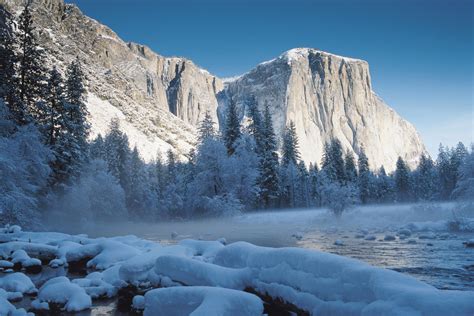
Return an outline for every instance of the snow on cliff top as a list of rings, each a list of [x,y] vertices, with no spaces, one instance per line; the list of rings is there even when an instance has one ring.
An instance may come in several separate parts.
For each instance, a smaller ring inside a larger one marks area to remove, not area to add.
[[[269,60],[263,62],[258,64],[257,67],[260,66],[269,64],[277,60],[285,59],[289,62],[295,61],[302,57],[307,58],[309,53],[317,53],[339,59],[349,62],[359,62],[366,63],[366,61],[359,59],[352,58],[338,55],[330,53],[320,50],[312,48],[293,48],[283,53],[276,58]]]
[[[344,61],[351,62],[361,62],[366,63],[366,61],[359,59],[351,58],[334,54],[323,51],[318,49],[310,48],[296,48],[289,50],[280,55],[278,58],[285,58],[291,61],[295,60],[302,56],[307,57],[309,53],[318,53],[339,59],[343,59]]]

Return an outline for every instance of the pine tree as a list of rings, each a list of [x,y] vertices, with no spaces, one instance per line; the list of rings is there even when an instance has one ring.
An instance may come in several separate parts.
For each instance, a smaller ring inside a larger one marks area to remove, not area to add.
[[[211,116],[209,111],[206,111],[205,116],[200,125],[198,129],[198,139],[201,144],[204,141],[209,138],[213,138],[216,136],[216,132],[214,126],[214,122]]]
[[[296,203],[295,203],[297,207],[309,207],[311,203],[310,202],[311,198],[310,185],[310,174],[303,161],[298,164],[298,180],[296,186]]]
[[[415,172],[415,192],[418,199],[423,200],[430,200],[434,198],[435,189],[436,187],[435,180],[436,176],[434,163],[431,158],[422,153],[417,170]]]
[[[227,111],[226,122],[224,132],[224,140],[227,150],[229,157],[235,152],[235,145],[236,141],[240,138],[241,134],[240,127],[240,121],[238,116],[235,101],[231,100],[228,107]]]
[[[66,113],[67,124],[66,127],[69,135],[68,150],[71,154],[73,159],[72,163],[77,170],[87,157],[85,154],[87,147],[87,139],[89,135],[90,126],[87,120],[88,111],[84,102],[85,87],[84,86],[84,76],[79,59],[77,59],[69,64],[66,73],[67,77],[65,89],[65,98],[67,102]]]
[[[459,171],[460,167],[465,159],[469,153],[467,149],[463,143],[459,142],[456,146],[456,147],[452,149],[451,154],[450,162],[452,173],[452,177],[450,183],[451,187],[450,185],[451,190],[449,194],[451,196],[453,191],[455,188],[460,175]]]
[[[259,175],[257,179],[258,193],[264,207],[270,207],[275,205],[275,201],[278,199],[279,195],[278,161],[278,156],[276,152],[276,139],[273,127],[273,123],[268,104],[266,104],[265,107],[262,134],[263,137],[262,142],[262,151],[260,155],[259,169]]]
[[[440,144],[439,151],[437,159],[437,173],[439,178],[440,190],[440,199],[449,199],[455,186],[456,182],[456,171],[458,164],[458,159],[452,157],[454,151],[451,151]]]
[[[300,158],[298,139],[294,122],[290,120],[289,126],[285,128],[283,137],[282,156],[282,165],[286,166],[291,163],[297,165]]]
[[[36,116],[37,112],[36,105],[43,95],[44,89],[44,82],[46,72],[44,66],[44,53],[39,47],[35,34],[35,30],[32,17],[30,12],[28,3],[25,7],[19,18],[19,23],[18,28],[19,32],[18,37],[19,44],[18,67],[18,94],[19,102],[22,102],[21,108],[26,110],[21,120],[21,124],[27,124],[30,120],[29,115]]]
[[[410,183],[410,179],[409,170],[406,164],[402,158],[399,156],[396,164],[395,179],[395,183],[397,195],[397,201],[402,202],[408,201],[409,197]]]
[[[109,171],[119,182],[126,193],[129,192],[129,181],[128,183],[129,175],[130,153],[128,137],[120,129],[119,119],[115,118],[111,120],[108,134],[106,135],[105,139],[106,159]]]
[[[251,119],[250,123],[248,127],[249,133],[254,137],[255,141],[255,150],[257,154],[261,151],[263,142],[263,134],[262,136],[263,128],[263,122],[261,113],[258,109],[257,104],[253,96],[248,107],[248,114],[250,119]]]
[[[136,145],[130,155],[130,168],[129,172],[130,178],[128,179],[129,183],[129,191],[127,195],[127,205],[133,214],[133,215],[143,219],[148,217],[150,210],[152,204],[151,193],[149,190],[149,185],[150,180],[147,176],[144,162],[141,159]]]
[[[367,203],[369,198],[370,192],[370,178],[371,174],[370,172],[368,159],[366,155],[363,146],[360,150],[358,161],[359,174],[358,179],[358,183],[359,189],[360,199],[363,204]]]
[[[54,66],[50,72],[46,87],[45,101],[41,107],[37,112],[37,120],[44,134],[46,144],[53,148],[62,136],[66,128],[64,88],[63,85],[63,80],[61,75]]]
[[[322,168],[329,179],[333,181],[337,181],[340,183],[344,183],[345,179],[344,162],[342,148],[340,141],[337,139],[332,139],[330,143],[325,144],[323,157]]]
[[[18,124],[25,120],[26,113],[22,103],[18,101],[16,87],[17,83],[16,70],[16,64],[18,60],[18,57],[15,50],[17,45],[16,41],[16,37],[12,27],[12,22],[9,14],[2,8],[0,14],[5,17],[4,27],[0,27],[0,98],[4,100],[14,121]]]
[[[89,147],[89,155],[91,159],[95,159],[106,160],[106,154],[105,143],[103,138],[101,134],[99,134],[91,143]]]
[[[466,154],[460,166],[459,171],[459,177],[457,182],[456,187],[452,194],[452,198],[463,200],[474,200],[474,145],[471,145],[471,152]]]
[[[357,172],[354,156],[351,151],[347,151],[344,161],[345,161],[344,166],[345,164],[345,175],[346,181],[353,183],[355,183],[358,177]]]
[[[393,185],[392,180],[386,173],[385,169],[382,165],[377,174],[376,197],[377,201],[382,203],[389,202],[393,202]]]
[[[66,182],[71,176],[73,166],[71,165],[72,153],[67,149],[70,144],[70,139],[67,130],[68,120],[66,114],[66,105],[64,91],[64,85],[62,77],[55,66],[50,72],[46,87],[45,100],[37,110],[36,119],[42,130],[44,135],[45,142],[53,151],[55,158],[52,164],[53,176],[52,185],[55,185]]]
[[[317,207],[321,206],[321,191],[319,172],[317,164],[310,164],[309,171],[309,177],[310,195],[312,203],[311,204]]]

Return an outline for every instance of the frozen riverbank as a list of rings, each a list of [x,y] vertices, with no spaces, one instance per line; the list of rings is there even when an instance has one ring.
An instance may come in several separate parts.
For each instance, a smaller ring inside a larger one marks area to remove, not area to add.
[[[75,277],[54,275],[34,284],[23,272],[1,273],[0,286],[5,292],[0,297],[6,307],[8,299],[17,300],[24,295],[34,296],[29,307],[36,310],[63,309],[73,312],[90,308],[94,299],[120,296],[127,292],[130,299],[129,304],[146,315],[169,313],[179,307],[186,308],[184,315],[194,311],[198,315],[210,315],[217,310],[219,315],[259,315],[274,308],[293,310],[315,314],[359,314],[370,315],[403,313],[408,314],[424,313],[432,315],[471,315],[474,311],[474,291],[443,291],[400,273],[374,267],[360,261],[318,251],[295,248],[275,248],[261,247],[242,242],[226,245],[225,240],[207,241],[185,239],[173,245],[163,245],[132,236],[103,238],[89,238],[83,235],[72,235],[57,233],[40,233],[22,232],[17,229],[8,229],[0,233],[0,254],[6,262],[12,262],[21,254],[22,259],[14,263],[14,267],[5,266],[5,271],[30,267],[35,258],[51,270],[67,268],[75,273]],[[195,302],[191,305],[183,303],[190,301]]]

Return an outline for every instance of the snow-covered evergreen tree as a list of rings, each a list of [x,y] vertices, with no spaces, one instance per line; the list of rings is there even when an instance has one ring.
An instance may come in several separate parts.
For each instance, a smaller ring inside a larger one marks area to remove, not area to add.
[[[258,154],[262,150],[263,142],[263,119],[261,114],[256,103],[255,98],[251,98],[248,107],[248,115],[250,119],[250,122],[248,126],[248,130],[250,134],[254,137],[256,146],[255,149]]]
[[[23,102],[21,106],[18,106],[18,110],[22,111],[25,110],[25,113],[21,113],[21,119],[20,124],[27,124],[30,120],[30,113],[34,116],[37,114],[36,103],[42,98],[44,90],[44,82],[46,75],[43,50],[39,48],[35,33],[35,29],[29,6],[28,1],[19,18],[18,31],[18,42],[19,46],[18,63],[18,80],[17,85],[19,102]]]
[[[16,65],[18,61],[18,57],[16,51],[16,37],[12,25],[12,20],[7,12],[2,12],[2,14],[5,18],[4,27],[0,27],[0,99],[3,99],[9,109],[9,115],[11,115],[15,123],[20,124],[24,119],[26,112],[23,103],[18,101],[17,90],[17,84]]]
[[[105,147],[106,160],[110,173],[117,178],[120,184],[125,191],[128,192],[129,184],[128,180],[129,178],[130,153],[128,137],[120,129],[120,125],[118,119],[112,119],[109,129],[104,141]]]
[[[296,194],[297,195],[298,170],[297,166],[292,161],[287,164],[282,164],[280,170],[279,176],[280,182],[280,194],[279,192],[280,200],[280,205],[284,207],[288,207],[292,208],[296,207],[297,203],[296,198],[297,200]]]
[[[198,129],[198,139],[201,144],[205,139],[210,138],[216,137],[216,131],[214,126],[215,124],[211,116],[209,111],[206,111],[204,119],[202,120]]]
[[[310,164],[309,171],[309,186],[311,201],[311,205],[318,207],[320,207],[322,203],[321,192],[321,186],[319,172],[317,164]]]
[[[353,183],[357,181],[358,174],[357,173],[354,156],[351,151],[347,151],[345,156],[344,159],[345,175],[346,181]]]
[[[8,133],[8,135],[0,135],[0,223],[2,224],[13,223],[22,225],[32,228],[37,228],[40,223],[39,201],[42,194],[47,188],[47,182],[50,172],[49,162],[52,158],[50,150],[41,142],[41,136],[36,127],[32,124],[21,127],[18,127],[14,133]],[[0,98],[0,121],[3,126],[12,125],[5,122],[11,119],[8,110]]]
[[[87,121],[88,112],[84,102],[85,92],[84,82],[85,78],[81,66],[79,59],[78,58],[70,63],[67,69],[66,76],[65,94],[66,106],[66,126],[68,137],[68,141],[66,150],[71,153],[71,164],[75,174],[77,174],[78,170],[83,162],[87,159],[87,140],[89,135],[90,125]]]
[[[278,174],[278,156],[276,152],[277,145],[276,144],[276,139],[273,127],[272,116],[271,116],[268,104],[266,104],[265,107],[262,127],[262,151],[260,154],[259,169],[259,175],[256,181],[258,189],[258,198],[264,207],[268,207],[275,206],[275,203],[279,196],[280,188]]]
[[[152,218],[154,214],[153,210],[155,210],[157,206],[156,196],[153,195],[150,184],[150,179],[148,175],[147,169],[145,164],[140,157],[138,150],[135,146],[131,154],[130,160],[129,179],[129,191],[127,194],[127,205],[129,210],[134,217],[143,219]]]
[[[368,202],[370,194],[370,190],[371,172],[369,168],[369,164],[367,156],[366,156],[364,148],[362,147],[359,152],[358,165],[359,170],[358,175],[358,180],[359,196],[362,203],[364,204]]]
[[[289,125],[285,129],[283,137],[282,154],[282,165],[286,166],[291,163],[297,165],[300,159],[299,146],[298,141],[298,137],[296,133],[296,128],[294,122],[290,121]]]
[[[101,134],[99,134],[91,143],[89,146],[89,158],[91,159],[95,159],[106,160],[106,154],[105,143],[103,138]]]
[[[226,166],[227,171],[224,177],[224,182],[227,190],[226,191],[231,193],[248,209],[253,209],[257,206],[255,205],[257,191],[256,184],[256,180],[258,176],[258,170],[259,158],[255,149],[256,145],[254,137],[244,132],[237,142],[234,155],[227,159]]]
[[[310,174],[303,161],[300,161],[297,167],[298,171],[297,181],[296,185],[295,194],[295,203],[297,207],[307,207],[311,206],[310,178]]]
[[[322,165],[322,169],[329,178],[329,179],[343,183],[345,182],[345,178],[344,163],[342,147],[340,141],[337,139],[332,139],[330,143],[326,143],[324,149]]]
[[[436,179],[437,177],[435,168],[434,163],[430,157],[422,153],[418,167],[415,171],[414,178],[415,183],[414,185],[414,189],[417,199],[427,201],[433,199],[435,195],[436,185]]]
[[[241,135],[240,126],[240,122],[235,102],[231,100],[228,106],[226,116],[225,126],[224,130],[223,137],[227,150],[228,154],[231,155],[235,152],[236,141],[238,140]]]
[[[409,200],[410,194],[410,173],[409,169],[404,160],[400,157],[398,157],[395,174],[395,182],[397,198],[397,201],[401,202],[405,202]]]
[[[459,170],[459,177],[455,188],[452,194],[453,198],[461,200],[474,200],[474,146],[471,146],[471,151],[464,155],[463,154],[464,158],[461,163]]]
[[[394,201],[394,186],[393,179],[387,175],[384,167],[382,166],[379,170],[377,174],[376,180],[375,195],[375,201],[382,203],[388,203]]]

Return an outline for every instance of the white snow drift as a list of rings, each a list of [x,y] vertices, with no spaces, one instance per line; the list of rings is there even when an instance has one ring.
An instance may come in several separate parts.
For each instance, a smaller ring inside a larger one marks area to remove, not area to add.
[[[52,262],[59,262],[67,266],[72,262],[82,262],[95,271],[82,278],[71,281],[65,277],[59,277],[49,280],[39,289],[37,298],[31,305],[37,309],[48,309],[51,302],[59,304],[67,311],[77,311],[90,308],[92,299],[115,296],[119,288],[129,285],[150,289],[160,287],[149,291],[144,296],[136,296],[132,306],[144,310],[145,316],[160,313],[178,315],[211,315],[260,315],[264,312],[261,298],[242,290],[250,289],[266,298],[281,300],[311,314],[352,315],[449,315],[474,315],[474,291],[443,291],[400,273],[371,266],[360,261],[318,251],[295,248],[265,248],[242,242],[224,245],[225,241],[210,241],[184,240],[175,245],[165,246],[130,236],[97,239],[53,233],[32,233],[19,231],[0,234],[0,259],[12,261],[12,253],[18,253],[28,260],[45,255],[38,250],[45,250]],[[5,293],[0,293],[0,303],[10,298],[21,297],[21,293],[33,293],[37,291],[27,276],[21,273],[0,276],[0,287]]]

